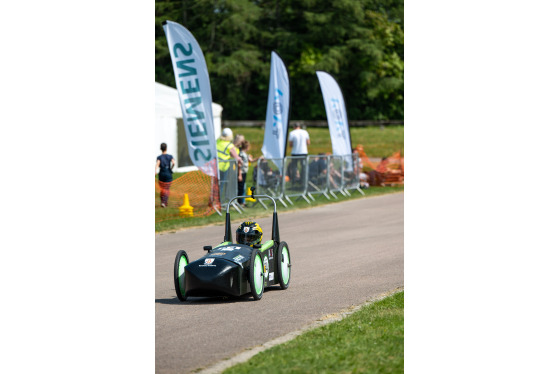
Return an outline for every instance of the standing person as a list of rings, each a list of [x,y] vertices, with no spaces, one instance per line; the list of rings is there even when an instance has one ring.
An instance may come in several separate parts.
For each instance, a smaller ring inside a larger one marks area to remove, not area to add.
[[[168,205],[168,199],[170,191],[170,187],[173,179],[172,169],[175,165],[175,162],[173,156],[167,153],[167,143],[161,143],[160,148],[162,154],[157,157],[156,166],[156,176],[158,173],[158,167],[159,169],[159,175],[158,177],[159,181],[161,206],[164,208]]]
[[[218,139],[216,145],[218,157],[218,167],[220,175],[220,201],[223,203],[229,197],[225,195],[229,189],[234,187],[228,187],[228,178],[230,166],[230,162],[226,162],[233,158],[240,165],[242,161],[238,154],[233,142],[233,131],[229,128],[224,128],[221,135]],[[235,166],[232,169],[237,170]]]
[[[234,137],[233,143],[236,148],[237,153],[239,154],[241,147],[242,142],[246,139],[245,138],[244,135],[240,134],[239,134]]]
[[[298,165],[302,165],[302,171],[305,166],[305,157],[307,156],[308,152],[307,146],[310,145],[310,138],[308,132],[301,128],[301,123],[296,123],[293,130],[289,133],[288,141],[291,148],[291,156],[296,157],[300,157],[291,162],[288,168],[288,175],[292,181],[292,179],[296,181],[300,180],[300,174]]]
[[[250,142],[247,140],[243,140],[240,145],[240,150],[239,155],[242,160],[242,164],[239,169],[238,184],[238,194],[239,196],[247,194],[245,192],[246,179],[249,167],[249,163],[254,161],[253,157],[247,153],[250,149]],[[239,198],[238,202],[241,206],[245,206],[245,198]]]

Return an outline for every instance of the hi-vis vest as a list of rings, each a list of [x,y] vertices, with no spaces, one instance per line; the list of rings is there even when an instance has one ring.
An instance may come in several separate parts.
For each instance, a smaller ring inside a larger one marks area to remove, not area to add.
[[[227,161],[231,159],[230,150],[234,146],[232,142],[226,140],[218,139],[216,145],[218,158],[219,170],[222,171],[227,171],[231,163],[222,161]]]

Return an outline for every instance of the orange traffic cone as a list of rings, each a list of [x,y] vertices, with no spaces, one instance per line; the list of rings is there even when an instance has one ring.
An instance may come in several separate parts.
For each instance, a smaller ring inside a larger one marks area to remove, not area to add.
[[[188,194],[184,194],[184,201],[183,205],[179,207],[180,215],[183,216],[188,217],[192,217],[194,208],[190,205]]]

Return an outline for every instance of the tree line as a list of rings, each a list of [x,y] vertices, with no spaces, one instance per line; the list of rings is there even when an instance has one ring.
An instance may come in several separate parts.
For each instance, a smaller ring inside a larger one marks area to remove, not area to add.
[[[321,120],[327,118],[316,71],[321,70],[328,72],[336,79],[344,95],[349,120],[399,120],[404,118],[404,22],[403,0],[155,0],[155,79],[159,82],[175,88],[172,64],[162,24],[166,19],[182,24],[195,36],[203,51],[209,71],[213,100],[225,107],[222,116],[224,120],[264,120],[267,104],[271,51],[276,51],[286,64],[290,80],[291,100],[290,119]]]

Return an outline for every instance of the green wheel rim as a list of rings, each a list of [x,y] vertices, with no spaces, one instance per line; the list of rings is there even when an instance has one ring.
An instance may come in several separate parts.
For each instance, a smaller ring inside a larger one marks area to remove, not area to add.
[[[253,278],[256,293],[261,294],[263,288],[264,278],[263,268],[262,261],[261,257],[257,255],[255,258],[253,271],[254,279]]]
[[[290,269],[289,264],[290,262],[289,255],[288,251],[286,247],[283,247],[282,252],[281,273],[283,281],[286,285],[289,281],[290,277]]]
[[[187,259],[183,254],[180,259],[178,267],[178,273],[179,285],[180,291],[183,296],[185,295],[185,287],[184,283],[185,273],[185,266],[188,264]]]

